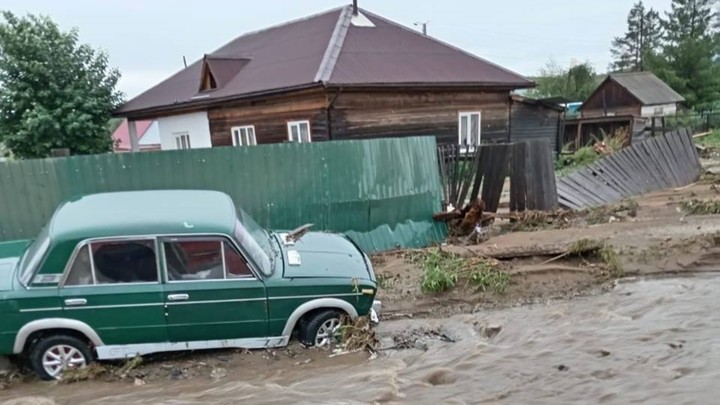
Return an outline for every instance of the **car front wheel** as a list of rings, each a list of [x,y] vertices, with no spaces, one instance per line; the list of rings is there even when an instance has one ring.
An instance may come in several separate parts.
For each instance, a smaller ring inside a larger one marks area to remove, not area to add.
[[[341,338],[342,314],[335,310],[327,310],[315,314],[305,321],[301,323],[299,333],[299,340],[307,346],[326,347],[335,343],[339,343]]]
[[[90,349],[86,343],[72,336],[58,335],[43,338],[34,344],[29,354],[29,362],[31,367],[40,378],[44,380],[60,379],[66,370],[85,367],[92,361],[92,355]]]

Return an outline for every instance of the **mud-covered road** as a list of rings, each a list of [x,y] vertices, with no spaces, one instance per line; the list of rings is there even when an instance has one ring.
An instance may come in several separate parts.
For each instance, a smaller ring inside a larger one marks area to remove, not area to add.
[[[713,403],[720,394],[720,339],[719,275],[622,282],[609,292],[591,297],[454,316],[446,319],[399,320],[383,323],[378,332],[386,349],[378,359],[369,360],[364,353],[329,358],[326,353],[314,353],[315,359],[302,365],[288,358],[276,360],[273,366],[257,366],[263,362],[260,353],[233,373],[217,379],[208,376],[185,380],[159,380],[139,387],[129,383],[88,382],[71,385],[40,383],[19,386],[0,394],[8,403],[107,404],[152,403],[164,404],[259,403],[351,404],[358,403],[629,403],[635,402],[680,404]],[[413,348],[401,350],[392,349],[399,344]]]

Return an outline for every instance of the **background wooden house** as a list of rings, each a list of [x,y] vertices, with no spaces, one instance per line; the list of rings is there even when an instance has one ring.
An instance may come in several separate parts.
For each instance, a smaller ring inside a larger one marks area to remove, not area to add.
[[[654,119],[676,114],[685,99],[651,72],[611,73],[583,103],[579,110],[582,115],[578,118],[565,121],[564,134],[563,138],[566,143],[572,141],[579,147],[592,141],[593,137],[600,137],[604,134],[626,133],[629,141],[643,137]]]
[[[122,106],[115,112],[117,116],[127,117],[131,123],[138,120],[158,120],[162,150],[220,146],[238,146],[284,142],[310,142],[334,140],[426,135],[436,136],[440,143],[458,143],[472,146],[482,142],[504,142],[510,139],[512,90],[533,87],[532,82],[517,74],[464,51],[362,9],[348,6],[238,37]],[[557,141],[554,134],[548,141]]]

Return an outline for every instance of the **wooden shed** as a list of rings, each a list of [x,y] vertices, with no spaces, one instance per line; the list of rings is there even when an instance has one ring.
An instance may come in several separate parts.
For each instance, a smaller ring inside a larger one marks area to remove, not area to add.
[[[562,126],[562,115],[564,108],[557,104],[541,100],[537,100],[512,94],[510,98],[510,114],[509,137],[509,142],[521,142],[537,140],[544,140],[552,145],[552,150],[559,152],[562,147],[559,138]]]
[[[675,114],[685,99],[651,72],[632,72],[630,73],[615,73],[608,75],[582,105],[579,110],[582,116],[565,121],[562,140],[564,144],[573,143],[576,149],[604,136],[623,132],[630,142],[644,138],[653,119]]]
[[[630,73],[618,73],[610,74],[596,89],[580,107],[582,118],[607,117],[608,116],[625,115],[641,117],[650,117],[670,115],[674,115],[684,98],[651,72],[632,72]]]

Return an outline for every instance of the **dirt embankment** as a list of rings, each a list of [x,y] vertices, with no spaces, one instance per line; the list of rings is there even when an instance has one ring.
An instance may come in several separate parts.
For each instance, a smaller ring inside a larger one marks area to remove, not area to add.
[[[423,292],[421,287],[428,265],[415,259],[415,253],[402,250],[374,257],[375,269],[381,282],[379,297],[383,302],[383,312],[386,319],[401,317],[435,317],[499,307],[520,305],[595,293],[611,285],[618,277],[672,274],[687,272],[716,271],[720,262],[720,215],[686,215],[688,204],[700,201],[720,206],[720,189],[710,180],[683,188],[653,193],[636,199],[630,214],[622,206],[616,211],[607,208],[586,214],[586,220],[570,220],[562,215],[539,228],[550,228],[533,231],[508,232],[508,221],[496,221],[490,231],[491,237],[485,242],[475,245],[448,244],[432,249],[467,258],[490,258],[493,267],[509,275],[511,280],[502,293],[480,290],[462,275],[452,288],[436,293]],[[589,253],[572,254],[577,245],[591,242],[605,246],[613,256],[609,266],[607,256]]]

